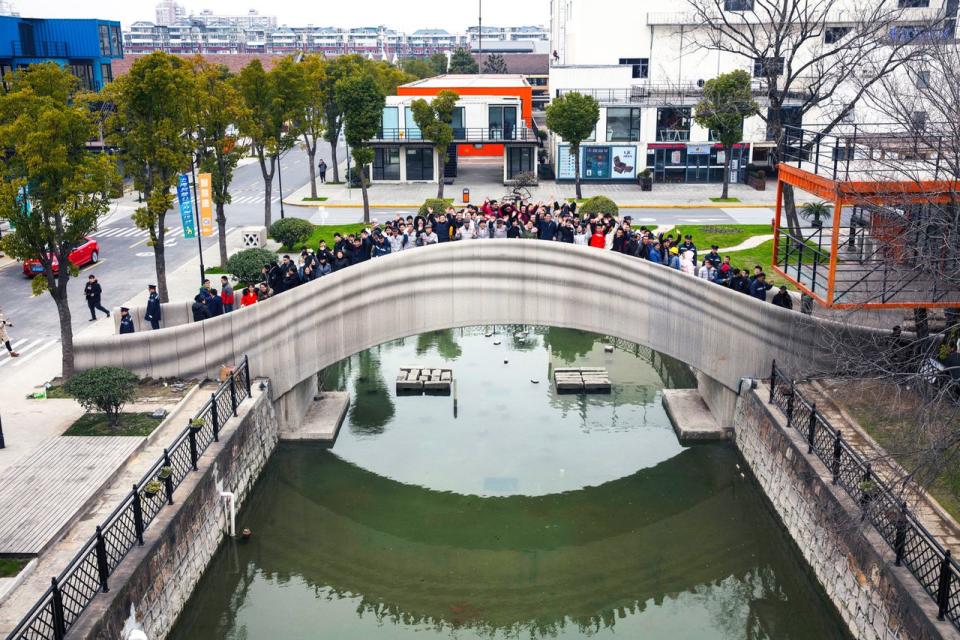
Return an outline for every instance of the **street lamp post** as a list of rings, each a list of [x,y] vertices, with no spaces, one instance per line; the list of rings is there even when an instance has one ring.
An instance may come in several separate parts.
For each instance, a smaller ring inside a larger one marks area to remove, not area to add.
[[[205,270],[202,253],[201,228],[199,214],[199,204],[194,166],[194,157],[191,155],[191,176],[193,184],[194,206],[194,210],[196,226],[195,226],[198,245],[198,249],[200,264],[200,282],[202,287],[205,276]]]
[[[280,216],[283,220],[285,216],[284,213],[283,193],[282,184],[282,172],[281,165],[282,153],[278,151],[277,158],[277,167],[279,187],[280,205]]]

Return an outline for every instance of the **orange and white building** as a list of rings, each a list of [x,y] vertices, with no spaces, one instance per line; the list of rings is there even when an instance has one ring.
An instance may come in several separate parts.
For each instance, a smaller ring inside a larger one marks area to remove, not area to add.
[[[467,75],[449,74],[417,81],[398,87],[397,96],[388,96],[377,138],[372,141],[375,158],[369,174],[373,182],[403,183],[416,182],[436,182],[442,177],[449,181],[483,176],[489,179],[511,180],[519,173],[536,173],[540,140],[532,120],[532,87],[522,75],[477,74]],[[418,99],[430,100],[444,90],[455,91],[459,96],[453,119],[454,141],[447,153],[447,161],[442,172],[438,171],[439,159],[430,141],[425,140],[414,119],[411,104]]]

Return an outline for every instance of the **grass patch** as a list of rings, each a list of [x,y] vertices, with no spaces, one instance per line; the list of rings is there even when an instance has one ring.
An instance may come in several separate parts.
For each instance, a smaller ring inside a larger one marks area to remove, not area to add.
[[[205,267],[204,274],[226,275],[230,273],[227,270],[219,266],[214,267]]]
[[[176,379],[159,380],[148,378],[144,378],[137,383],[135,390],[135,401],[142,402],[155,402],[159,400],[178,401],[186,394],[192,384]],[[64,389],[62,378],[58,377],[50,381],[47,391],[47,399],[73,399]]]
[[[293,247],[283,247],[282,250],[288,252],[299,251],[304,248],[310,248],[316,250],[321,240],[325,241],[329,249],[333,250],[333,235],[338,232],[345,236],[349,234],[354,234],[358,233],[368,225],[361,223],[353,224],[331,225],[315,225],[313,232],[305,242]]]
[[[13,577],[20,573],[26,566],[30,560],[29,558],[0,558],[0,578],[4,578]]]
[[[709,251],[710,246],[715,244],[722,248],[736,246],[748,238],[759,235],[772,235],[773,231],[771,226],[767,224],[751,225],[733,225],[679,225],[670,233],[675,234],[680,233],[681,237],[688,234],[692,236],[699,252],[705,253]]]
[[[148,413],[121,413],[119,425],[115,427],[110,425],[106,414],[96,413],[87,413],[76,421],[63,435],[68,436],[147,436],[162,422],[154,418]]]
[[[740,199],[735,197],[721,198],[723,197],[710,197],[710,201],[718,203],[736,203],[740,202]]]
[[[579,206],[583,204],[587,199],[588,198],[584,198],[578,199],[574,197],[570,197],[565,200],[569,203],[574,203],[574,202]]]
[[[301,201],[308,202],[319,202],[326,201],[329,199],[326,197],[304,197]]]

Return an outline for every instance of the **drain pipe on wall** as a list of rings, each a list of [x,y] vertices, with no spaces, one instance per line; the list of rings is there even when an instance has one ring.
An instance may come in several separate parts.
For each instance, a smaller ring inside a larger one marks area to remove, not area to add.
[[[748,385],[748,389],[756,389],[758,385],[756,380],[751,378],[745,377],[741,377],[738,382],[737,392],[736,392],[738,396],[741,395],[743,385],[746,384]]]
[[[235,505],[235,493],[228,491],[220,491],[220,497],[229,499],[230,517],[230,525],[229,534],[231,538],[236,538],[235,527],[236,510]]]

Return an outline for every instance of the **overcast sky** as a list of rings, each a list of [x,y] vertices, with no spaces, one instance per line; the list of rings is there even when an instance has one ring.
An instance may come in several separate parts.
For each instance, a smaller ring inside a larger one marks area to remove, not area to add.
[[[477,23],[478,3],[474,0],[342,0],[305,2],[301,0],[247,0],[188,0],[181,3],[188,13],[199,13],[203,8],[224,14],[246,13],[247,9],[256,9],[263,15],[276,15],[280,24],[331,26],[366,26],[382,24],[401,30],[413,30],[419,28],[442,28],[452,31],[460,31]],[[16,8],[24,17],[49,17],[119,19],[124,27],[137,20],[154,20],[156,0],[110,0],[98,2],[78,2],[74,0],[12,0]],[[528,24],[547,25],[549,21],[549,0],[483,0],[483,20],[485,24],[500,26]]]

